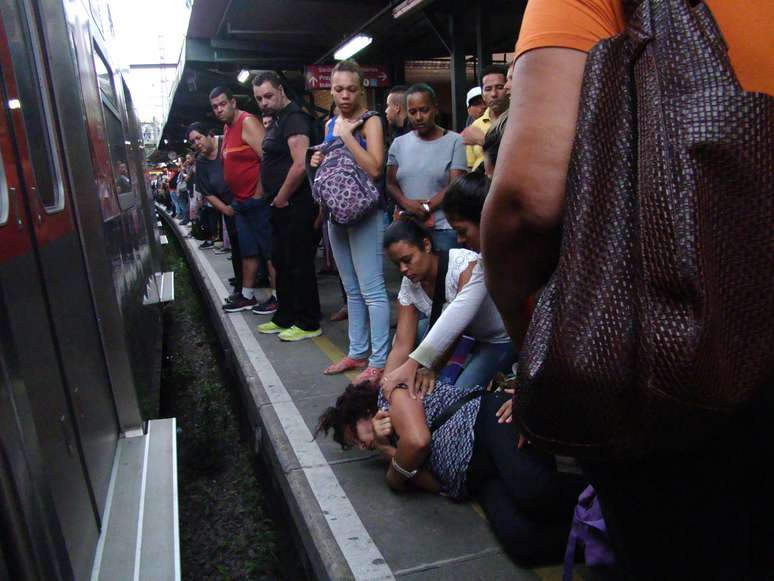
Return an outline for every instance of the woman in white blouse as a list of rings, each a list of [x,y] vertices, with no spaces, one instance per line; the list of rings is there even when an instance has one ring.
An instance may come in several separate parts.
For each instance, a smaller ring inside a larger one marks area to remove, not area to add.
[[[394,343],[386,364],[382,387],[386,395],[399,384],[406,384],[411,394],[422,396],[432,390],[435,382],[435,370],[443,363],[459,336],[464,333],[476,340],[468,362],[455,383],[459,386],[486,385],[498,371],[508,369],[515,360],[515,353],[500,316],[486,290],[481,263],[478,228],[480,214],[489,185],[489,179],[480,174],[468,174],[455,181],[447,191],[443,209],[465,248],[449,250],[448,269],[445,280],[445,310],[416,347],[421,318],[430,316],[434,291],[439,268],[439,255],[433,250],[431,233],[415,220],[399,220],[389,227],[385,234],[384,245],[390,259],[397,264],[404,278],[398,297],[398,324]]]

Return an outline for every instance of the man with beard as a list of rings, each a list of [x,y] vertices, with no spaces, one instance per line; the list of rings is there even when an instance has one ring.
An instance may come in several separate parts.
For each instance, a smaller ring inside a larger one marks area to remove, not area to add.
[[[482,71],[481,83],[482,97],[487,108],[484,114],[463,131],[462,135],[466,148],[468,166],[470,170],[474,170],[483,162],[484,156],[482,145],[486,134],[493,123],[508,110],[510,102],[510,92],[507,86],[508,67],[501,65],[491,65]]]
[[[263,154],[261,178],[265,199],[271,206],[273,262],[276,272],[276,288],[279,305],[271,321],[257,326],[260,333],[277,334],[281,341],[299,341],[319,336],[321,332],[320,323],[320,307],[314,260],[317,240],[314,225],[318,212],[305,171],[305,161],[312,130],[310,117],[288,98],[278,75],[270,71],[259,75],[253,81],[253,94],[264,116],[272,116],[273,120],[268,126],[262,146]]]
[[[257,314],[270,314],[277,310],[276,299],[273,295],[259,305],[255,296],[256,277],[260,262],[264,261],[268,266],[270,277],[274,278],[271,263],[271,239],[270,212],[260,180],[262,147],[265,130],[262,123],[252,115],[239,109],[235,99],[227,88],[217,87],[210,92],[209,98],[212,109],[218,120],[224,123],[222,155],[223,160],[224,178],[234,196],[233,205],[239,245],[242,255],[242,294],[222,307],[227,312],[237,312],[250,309]]]

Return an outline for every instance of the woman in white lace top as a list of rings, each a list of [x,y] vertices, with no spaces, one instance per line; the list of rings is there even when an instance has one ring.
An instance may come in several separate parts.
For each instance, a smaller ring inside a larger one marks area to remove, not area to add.
[[[399,384],[406,384],[412,394],[422,395],[433,389],[436,369],[441,365],[461,333],[476,340],[465,368],[455,382],[457,386],[487,385],[497,371],[506,369],[516,360],[513,348],[500,316],[485,287],[478,238],[478,224],[489,181],[484,175],[470,174],[456,180],[447,192],[450,222],[458,233],[459,240],[469,248],[449,250],[445,282],[445,310],[416,347],[417,339],[424,329],[420,320],[431,315],[433,297],[441,258],[433,250],[430,233],[414,220],[401,220],[390,226],[385,234],[384,244],[389,257],[398,265],[404,277],[398,297],[398,324],[394,344],[388,359],[382,384],[386,394]]]

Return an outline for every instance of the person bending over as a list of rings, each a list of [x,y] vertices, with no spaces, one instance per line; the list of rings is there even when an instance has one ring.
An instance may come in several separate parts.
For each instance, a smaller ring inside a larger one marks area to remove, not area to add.
[[[447,307],[414,350],[420,315],[430,316],[440,254],[434,253],[429,233],[416,222],[398,221],[390,227],[385,236],[385,246],[391,259],[398,264],[404,277],[399,295],[398,323],[396,337],[382,384],[386,394],[400,384],[406,384],[411,394],[423,394],[432,390],[435,374],[432,370],[443,364],[446,354],[462,333],[477,340],[471,352],[471,358],[454,384],[461,386],[486,386],[497,372],[508,368],[515,362],[515,353],[502,321],[486,289],[479,250],[479,225],[481,213],[490,182],[484,175],[473,173],[459,178],[449,187],[443,204],[444,211],[457,234],[459,242],[468,249],[450,249],[445,287]]]

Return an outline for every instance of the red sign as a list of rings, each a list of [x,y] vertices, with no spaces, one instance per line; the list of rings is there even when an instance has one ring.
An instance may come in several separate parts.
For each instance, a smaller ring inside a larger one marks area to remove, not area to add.
[[[310,65],[305,67],[305,72],[306,88],[311,90],[320,89],[330,89],[332,85],[331,80],[333,65]],[[364,85],[369,88],[386,87],[390,87],[389,78],[384,68],[380,66],[361,66],[364,77]]]

